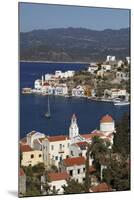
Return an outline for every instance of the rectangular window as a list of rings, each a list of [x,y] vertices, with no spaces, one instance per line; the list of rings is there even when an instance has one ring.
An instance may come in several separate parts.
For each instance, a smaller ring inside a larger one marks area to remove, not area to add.
[[[74,155],[72,150],[71,153],[72,157]]]
[[[51,146],[51,150],[54,150],[54,146],[52,144]]]
[[[70,176],[73,176],[73,170],[70,170],[69,173]]]
[[[55,156],[55,160],[58,160],[58,156]]]
[[[31,159],[35,158],[34,157],[34,154],[31,154]]]
[[[80,174],[80,169],[79,170],[78,168],[77,173]]]
[[[53,190],[56,190],[56,186],[53,186]]]
[[[83,172],[85,172],[85,168],[83,168]]]
[[[62,149],[62,144],[59,144],[59,148]]]

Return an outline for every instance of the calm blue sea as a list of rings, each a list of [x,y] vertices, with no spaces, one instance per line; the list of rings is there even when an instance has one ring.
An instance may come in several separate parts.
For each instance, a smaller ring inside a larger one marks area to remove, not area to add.
[[[48,135],[68,134],[68,130],[70,125],[70,119],[73,113],[75,113],[77,117],[78,125],[81,133],[88,133],[93,130],[99,127],[99,122],[101,117],[106,114],[110,114],[116,121],[120,119],[124,113],[129,112],[129,106],[115,107],[112,103],[95,102],[82,98],[68,98],[52,96],[50,98],[51,119],[45,119],[44,114],[47,110],[47,96],[29,95],[24,95],[20,94],[20,138],[24,137],[27,133],[33,130],[39,131],[44,133]],[[20,62],[20,89],[23,87],[34,87],[34,80],[40,78],[42,74],[49,73],[54,73],[55,70],[60,70],[64,71],[69,70],[79,70],[87,66],[84,64],[76,64],[50,63],[32,63]]]

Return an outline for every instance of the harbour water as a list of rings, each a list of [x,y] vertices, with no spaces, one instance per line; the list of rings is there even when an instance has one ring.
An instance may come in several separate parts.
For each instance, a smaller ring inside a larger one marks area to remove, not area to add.
[[[48,135],[53,135],[68,134],[68,130],[70,123],[70,119],[73,113],[75,113],[77,117],[78,125],[81,133],[89,133],[93,130],[99,127],[99,122],[102,116],[106,114],[110,114],[116,121],[120,120],[124,113],[129,112],[129,105],[119,107],[115,106],[111,103],[103,102],[98,102],[83,98],[68,98],[56,96],[50,96],[50,100],[51,118],[49,119],[45,118],[44,115],[47,110],[47,96],[31,95],[24,95],[20,94],[20,138],[24,137],[27,133],[33,130],[39,131],[44,133]],[[54,73],[55,70],[60,70],[64,71],[69,70],[79,70],[87,66],[85,64],[57,63],[36,63],[20,62],[20,92],[22,87],[34,87],[34,80],[39,79],[42,74],[49,73]]]

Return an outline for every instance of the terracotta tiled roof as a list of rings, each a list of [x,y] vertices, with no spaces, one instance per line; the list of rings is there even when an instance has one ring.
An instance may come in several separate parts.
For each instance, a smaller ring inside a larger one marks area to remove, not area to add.
[[[88,143],[84,141],[85,142],[79,142],[75,144],[79,146],[81,150],[85,150],[88,145]]]
[[[108,183],[107,185],[104,181],[103,183],[101,183],[96,186],[92,186],[89,190],[91,192],[105,192],[112,191],[112,189],[109,185],[108,187]]]
[[[22,152],[26,152],[33,151],[33,149],[28,145],[20,145],[20,151]]]
[[[100,131],[96,131],[91,133],[85,134],[81,134],[82,137],[86,139],[90,139],[95,136],[97,136],[102,137],[103,135]]]
[[[25,143],[23,144],[27,143],[27,138],[25,137],[21,139],[20,138],[20,143]]]
[[[50,86],[51,85],[47,82],[46,82],[42,85],[46,86]]]
[[[64,135],[60,135],[56,136],[51,136],[47,137],[50,142],[62,141],[68,139],[68,136]]]
[[[69,179],[69,174],[68,176],[67,172],[60,172],[58,173],[49,173],[48,175],[50,179],[50,181],[54,181],[65,180]]]
[[[76,157],[72,158],[68,158],[63,160],[65,166],[69,166],[80,165],[84,165],[85,163],[85,158],[83,157]]]
[[[19,176],[25,176],[25,174],[22,168],[20,168],[19,172]]]
[[[113,118],[109,115],[108,114],[102,117],[100,122],[102,123],[113,122]]]

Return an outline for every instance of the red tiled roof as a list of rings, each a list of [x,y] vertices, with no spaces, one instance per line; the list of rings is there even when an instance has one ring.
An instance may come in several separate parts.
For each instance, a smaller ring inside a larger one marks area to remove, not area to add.
[[[100,121],[102,123],[113,122],[113,119],[110,115],[106,114],[108,115],[103,116]]]
[[[20,145],[20,151],[22,152],[26,152],[33,151],[33,149],[28,145]]]
[[[85,164],[85,158],[83,157],[76,157],[72,158],[68,158],[63,160],[64,164],[64,165],[68,166],[81,165]]]
[[[47,137],[50,142],[62,141],[68,139],[68,136],[64,135],[60,135],[56,136],[51,136]]]
[[[79,149],[86,149],[86,148],[88,145],[88,143],[84,141],[85,142],[79,142],[75,144],[77,145],[81,148]]]
[[[60,172],[58,173],[49,173],[48,175],[50,179],[50,181],[54,181],[65,180],[69,179],[69,174],[68,176],[67,172]]]
[[[86,139],[90,139],[95,136],[99,136],[100,137],[104,135],[99,131],[96,131],[91,133],[85,134],[81,134],[82,137]]]
[[[50,86],[50,84],[46,82],[42,85],[46,86]]]
[[[112,188],[109,186],[104,182],[102,183],[101,183],[96,186],[92,186],[89,190],[89,191],[96,192],[105,192],[112,191]]]
[[[19,172],[19,176],[25,176],[25,174],[22,168],[20,168]]]
[[[27,140],[25,136],[24,138],[20,139],[20,142],[23,143],[27,143]]]

